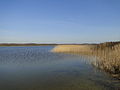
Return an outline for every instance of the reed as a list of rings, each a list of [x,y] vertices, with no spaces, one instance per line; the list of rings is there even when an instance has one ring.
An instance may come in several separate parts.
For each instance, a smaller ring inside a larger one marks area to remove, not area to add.
[[[93,51],[94,52],[93,55],[96,56],[97,56],[97,60],[94,62],[94,66],[95,66],[105,71],[110,73],[115,77],[119,78],[120,80],[120,43],[116,42],[117,43],[113,42],[109,42],[111,43],[103,43],[96,46]]]
[[[59,45],[55,47],[52,51],[52,52],[65,53],[70,53],[84,55],[92,56],[96,57],[96,59],[92,64],[96,67],[110,73],[111,74],[115,77],[118,77],[116,78],[120,79],[120,42],[105,42],[107,43],[103,43],[95,45]]]

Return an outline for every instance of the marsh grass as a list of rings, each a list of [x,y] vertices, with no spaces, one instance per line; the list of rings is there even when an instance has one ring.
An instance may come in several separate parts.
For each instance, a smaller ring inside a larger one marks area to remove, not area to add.
[[[97,58],[97,59],[94,63],[95,66],[110,73],[115,77],[119,78],[120,80],[120,43],[115,43],[111,42],[109,43],[105,43],[97,45],[98,46],[94,48],[93,53],[94,51],[93,55],[98,57]]]
[[[96,58],[97,59],[93,61],[95,62],[92,62],[93,65],[98,68],[110,73],[110,74],[119,79],[120,79],[120,42],[106,42],[108,43],[103,43],[95,45],[59,45],[55,47],[52,51],[52,52],[65,53],[71,53],[75,54],[86,55],[91,57],[91,56]]]

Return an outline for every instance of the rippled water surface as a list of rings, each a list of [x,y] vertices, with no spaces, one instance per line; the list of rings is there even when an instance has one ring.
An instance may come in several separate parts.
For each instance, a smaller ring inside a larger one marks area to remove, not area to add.
[[[50,52],[51,49],[55,47],[51,46],[33,46],[31,47],[0,47],[0,90],[120,90],[120,81],[117,80],[111,77],[107,74],[93,67],[90,63],[90,59],[86,58],[88,57],[78,55],[54,53]]]

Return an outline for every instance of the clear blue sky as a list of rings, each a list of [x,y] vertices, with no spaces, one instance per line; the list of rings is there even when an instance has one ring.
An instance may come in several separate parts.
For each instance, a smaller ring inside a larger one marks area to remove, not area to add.
[[[42,43],[79,43],[94,42],[98,42],[113,41],[120,40],[120,0],[0,0],[0,43],[27,43],[31,42]]]

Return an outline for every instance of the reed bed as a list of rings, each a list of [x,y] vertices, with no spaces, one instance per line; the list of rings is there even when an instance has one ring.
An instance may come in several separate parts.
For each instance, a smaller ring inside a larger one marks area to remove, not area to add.
[[[96,61],[95,59],[94,62],[92,64],[96,67],[110,73],[111,74],[115,77],[119,79],[120,79],[120,42],[106,42],[108,43],[103,43],[95,45],[59,45],[55,47],[52,51],[52,52],[65,53],[70,53],[84,55],[92,56],[96,57]]]
[[[119,78],[120,80],[120,43],[105,43],[101,44],[97,45],[97,46],[93,51],[93,55],[96,56],[97,56],[97,60],[94,62],[94,66],[95,66],[110,73],[115,77]]]

